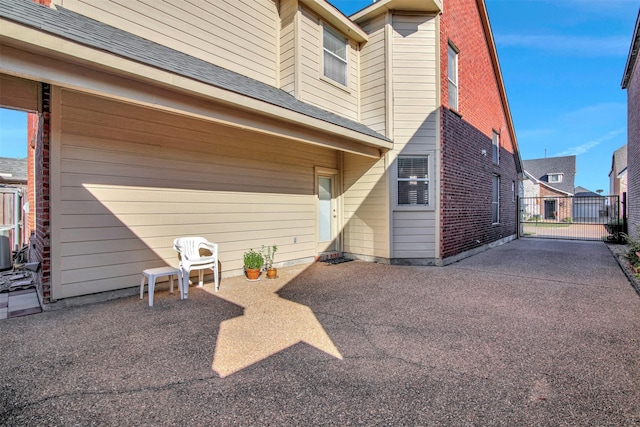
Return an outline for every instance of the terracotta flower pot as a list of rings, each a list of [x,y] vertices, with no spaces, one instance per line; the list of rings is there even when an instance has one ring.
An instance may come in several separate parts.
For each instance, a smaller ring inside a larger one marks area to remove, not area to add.
[[[245,269],[246,275],[248,280],[256,280],[259,278],[261,271],[261,269]]]
[[[267,278],[271,279],[275,279],[277,276],[277,269],[273,268],[267,270]]]

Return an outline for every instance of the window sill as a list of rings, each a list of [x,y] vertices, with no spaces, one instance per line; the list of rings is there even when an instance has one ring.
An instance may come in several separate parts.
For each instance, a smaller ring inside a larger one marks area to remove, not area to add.
[[[393,209],[393,211],[428,211],[430,212],[435,211],[435,207],[428,205],[396,205]]]
[[[350,95],[353,92],[346,86],[342,85],[342,84],[324,76],[320,76],[320,80]]]

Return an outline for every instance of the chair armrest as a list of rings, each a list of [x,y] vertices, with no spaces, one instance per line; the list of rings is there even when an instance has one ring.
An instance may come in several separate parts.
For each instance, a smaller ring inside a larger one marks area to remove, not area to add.
[[[212,253],[212,255],[217,257],[217,250],[218,246],[216,243],[210,242],[206,241],[208,242],[203,242],[198,246],[203,247],[208,250]]]

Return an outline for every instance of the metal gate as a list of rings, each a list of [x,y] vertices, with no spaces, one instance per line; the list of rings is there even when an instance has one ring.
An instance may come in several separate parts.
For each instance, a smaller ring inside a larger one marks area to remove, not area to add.
[[[538,197],[527,197],[519,198],[519,237],[525,238],[529,237],[559,239],[610,241],[620,241],[625,230],[626,219],[619,195],[611,196],[577,196],[558,197],[554,196]]]

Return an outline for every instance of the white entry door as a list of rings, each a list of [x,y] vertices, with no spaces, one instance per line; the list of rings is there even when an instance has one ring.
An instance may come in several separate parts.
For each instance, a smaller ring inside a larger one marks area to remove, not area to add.
[[[317,182],[318,212],[318,222],[317,226],[318,240],[318,252],[333,251],[337,250],[336,240],[337,230],[337,209],[335,197],[335,180],[334,176],[318,175]]]

